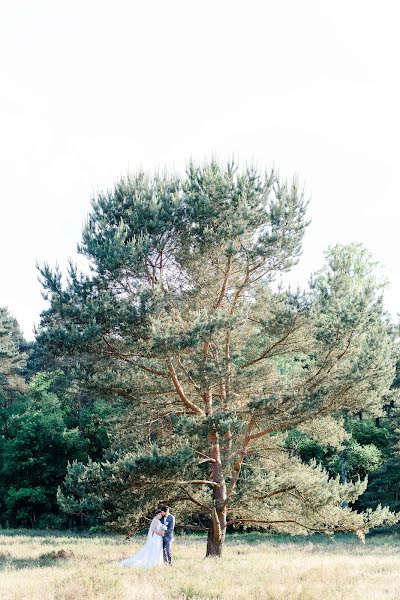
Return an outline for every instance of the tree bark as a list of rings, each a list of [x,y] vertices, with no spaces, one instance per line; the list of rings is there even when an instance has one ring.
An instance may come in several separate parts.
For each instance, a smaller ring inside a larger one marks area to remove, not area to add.
[[[226,533],[226,510],[224,507],[222,510],[214,509],[212,517],[212,522],[208,531],[206,557],[222,557],[222,551]]]
[[[206,557],[215,557],[220,558],[222,555],[222,551],[224,539],[219,539],[217,540],[214,538],[213,529],[211,526],[208,533]]]
[[[343,484],[347,484],[347,454],[345,449],[341,454],[341,481]],[[342,509],[348,508],[348,504],[347,500],[343,500],[341,504]]]
[[[208,434],[208,439],[210,443],[210,458],[212,458],[211,468],[212,480],[216,484],[213,488],[213,506],[211,514],[211,523],[208,535],[206,556],[220,557],[222,553],[222,548],[225,537],[226,530],[227,498],[227,492],[222,463],[221,458],[219,434],[213,427]],[[212,414],[212,396],[211,392],[207,392],[204,398],[205,402],[206,414]]]

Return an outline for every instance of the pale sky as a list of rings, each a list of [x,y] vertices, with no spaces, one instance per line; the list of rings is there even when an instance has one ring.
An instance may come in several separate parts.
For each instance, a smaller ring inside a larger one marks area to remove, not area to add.
[[[306,235],[302,260],[292,279],[305,286],[311,272],[322,266],[324,249],[338,242],[362,241],[381,264],[391,285],[386,298],[391,313],[400,312],[399,228],[400,54],[398,2],[385,0],[258,0],[158,0],[71,0],[67,2],[36,0],[2,0],[0,14],[0,169],[1,191],[0,230],[0,306],[7,306],[19,321],[27,338],[33,338],[32,330],[44,306],[34,262],[59,263],[63,269],[69,257],[76,258],[76,248],[93,193],[112,186],[118,177],[138,168],[182,170],[190,157],[201,160],[212,155],[224,160],[233,156],[242,163],[254,162],[261,168],[275,166],[285,178],[297,174],[311,198],[309,216],[312,222]]]

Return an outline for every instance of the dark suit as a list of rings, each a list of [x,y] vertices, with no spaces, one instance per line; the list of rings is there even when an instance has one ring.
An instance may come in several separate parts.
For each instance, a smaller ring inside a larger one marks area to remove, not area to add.
[[[175,517],[170,514],[163,517],[160,521],[168,528],[164,531],[163,540],[163,558],[165,563],[172,564],[171,548],[171,544],[174,539]]]

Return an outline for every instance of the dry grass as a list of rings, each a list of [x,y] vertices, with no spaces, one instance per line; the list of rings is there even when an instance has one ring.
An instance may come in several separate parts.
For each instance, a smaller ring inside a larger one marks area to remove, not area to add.
[[[192,537],[181,537],[174,543],[175,564],[173,568],[162,567],[150,570],[126,569],[118,567],[114,563],[131,554],[143,543],[143,538],[125,543],[121,538],[109,536],[83,537],[59,534],[49,535],[0,534],[0,600],[169,600],[173,599],[212,600],[256,600],[260,599],[281,600],[398,600],[400,596],[400,549],[394,538],[371,537],[366,546],[358,545],[354,539],[324,542],[304,540],[300,543],[258,536],[233,537],[227,542],[223,560],[204,560],[205,540]],[[66,551],[66,558],[54,558],[61,549]]]

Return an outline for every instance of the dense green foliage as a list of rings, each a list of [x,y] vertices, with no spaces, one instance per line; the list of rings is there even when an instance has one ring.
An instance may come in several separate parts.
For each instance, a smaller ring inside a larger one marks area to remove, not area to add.
[[[374,265],[362,246],[336,247],[328,252],[326,265],[313,277],[309,291],[302,293],[273,288],[272,281],[297,263],[306,226],[304,198],[296,183],[281,182],[276,173],[260,174],[251,168],[240,172],[234,164],[223,167],[214,162],[200,167],[190,165],[184,178],[138,174],[118,183],[113,191],[97,196],[84,231],[80,250],[90,261],[91,275],[80,275],[72,265],[64,288],[59,273],[46,266],[40,271],[50,304],[43,316],[38,343],[57,356],[61,365],[69,365],[87,395],[127,400],[130,409],[114,431],[112,448],[105,461],[72,466],[59,500],[64,510],[73,514],[102,508],[106,519],[119,527],[134,526],[159,500],[172,500],[184,524],[208,529],[208,554],[219,554],[228,524],[249,524],[292,531],[365,530],[371,525],[393,520],[387,511],[356,513],[345,507],[363,492],[367,483],[357,479],[340,482],[315,462],[303,461],[285,449],[288,432],[301,427],[312,438],[339,448],[347,435],[337,416],[362,410],[377,413],[390,398],[389,389],[394,377],[394,335],[383,309],[381,287],[374,275]],[[380,454],[353,439],[349,456],[363,455],[366,470],[379,464]]]
[[[66,525],[71,522],[60,511],[57,503],[56,492],[66,475],[68,462],[76,459],[87,463],[89,456],[100,458],[108,443],[107,434],[101,422],[105,410],[101,403],[76,411],[73,395],[66,385],[68,380],[61,371],[38,373],[29,384],[18,382],[25,392],[17,394],[7,383],[7,391],[13,392],[14,396],[13,402],[3,412],[3,428],[0,442],[0,524],[8,526],[52,527]],[[23,371],[23,361],[27,359],[25,354],[19,353],[17,362]]]

